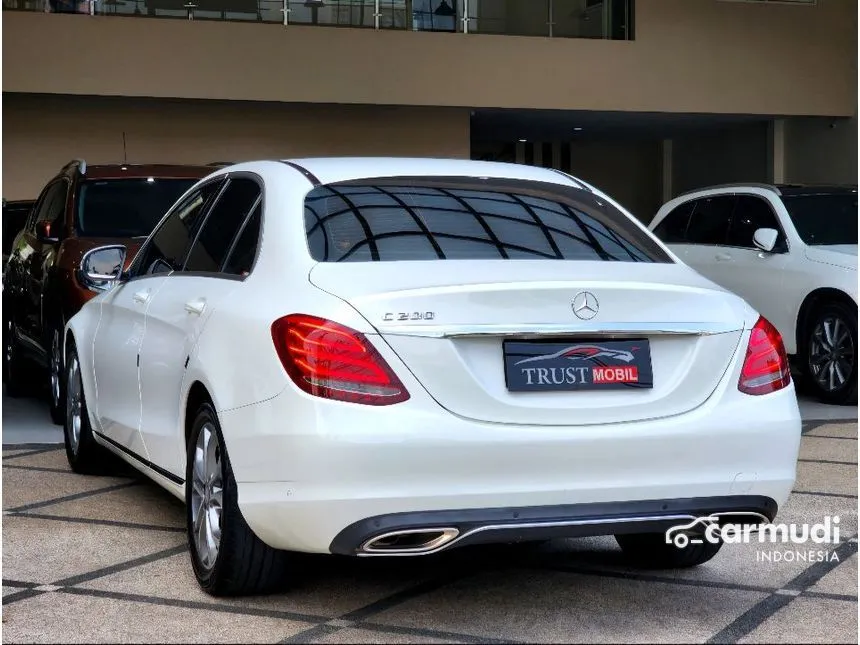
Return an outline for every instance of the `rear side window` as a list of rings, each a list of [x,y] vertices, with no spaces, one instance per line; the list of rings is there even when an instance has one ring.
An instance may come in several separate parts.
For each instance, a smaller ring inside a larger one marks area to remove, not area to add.
[[[690,244],[713,245],[724,245],[733,211],[736,197],[729,195],[702,198],[696,201],[695,211],[691,217],[687,228],[686,243]]]
[[[221,272],[234,275],[244,276],[250,273],[256,258],[259,243],[262,209],[261,202],[259,202],[239,234]]]
[[[240,177],[231,179],[211,209],[201,230],[189,254],[184,270],[190,272],[218,273],[226,259],[234,240],[261,196],[261,189],[255,180]]]
[[[695,202],[691,201],[678,206],[667,215],[654,230],[654,234],[660,239],[667,244],[678,243],[683,243],[686,239],[686,233],[690,218],[695,208]]]
[[[655,241],[622,213],[585,190],[539,182],[453,178],[400,178],[324,185],[313,189],[305,198],[305,225],[311,255],[316,261],[332,262],[405,261],[448,259],[544,259],[646,262],[672,262]]]
[[[749,195],[738,195],[733,214],[726,244],[730,246],[744,248],[754,248],[753,239],[755,231],[761,228],[770,228],[779,231],[781,230],[775,215],[767,201],[760,197]]]

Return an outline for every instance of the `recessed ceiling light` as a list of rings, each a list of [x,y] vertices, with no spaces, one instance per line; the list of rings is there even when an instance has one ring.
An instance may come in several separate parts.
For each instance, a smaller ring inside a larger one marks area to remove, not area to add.
[[[522,143],[527,142],[527,139],[523,138],[521,138],[517,140]]]
[[[574,131],[581,131],[584,129],[581,127],[574,127]]]

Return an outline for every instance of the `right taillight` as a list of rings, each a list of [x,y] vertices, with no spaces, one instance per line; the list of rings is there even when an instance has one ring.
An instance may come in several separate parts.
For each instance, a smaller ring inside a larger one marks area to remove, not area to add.
[[[395,404],[410,399],[405,387],[381,355],[362,333],[329,320],[303,314],[293,314],[278,319],[272,325],[271,332],[276,351],[286,371],[296,385],[309,394],[324,398],[376,406]]]
[[[744,363],[741,372],[738,387],[741,392],[752,395],[763,395],[779,390],[789,385],[791,381],[789,362],[780,333],[776,329],[765,317],[760,317],[751,332]]]

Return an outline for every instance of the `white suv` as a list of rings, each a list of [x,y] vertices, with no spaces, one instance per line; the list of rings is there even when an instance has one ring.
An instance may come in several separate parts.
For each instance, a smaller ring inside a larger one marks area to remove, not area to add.
[[[720,185],[686,193],[662,205],[649,228],[686,263],[718,285],[738,294],[767,318],[782,334],[787,352],[797,357],[797,365],[823,402],[854,405],[857,400],[857,266],[858,216],[856,187],[749,184]]]

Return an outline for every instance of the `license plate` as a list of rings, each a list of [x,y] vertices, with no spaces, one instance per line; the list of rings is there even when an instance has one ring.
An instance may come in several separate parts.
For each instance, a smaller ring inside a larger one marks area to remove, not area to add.
[[[607,341],[546,342],[508,341],[503,342],[506,383],[509,391],[518,392],[595,390],[610,390],[654,387],[649,342],[645,340],[613,340]]]

